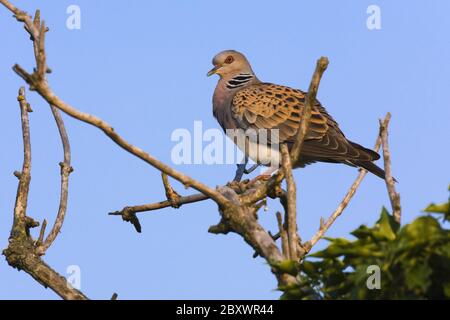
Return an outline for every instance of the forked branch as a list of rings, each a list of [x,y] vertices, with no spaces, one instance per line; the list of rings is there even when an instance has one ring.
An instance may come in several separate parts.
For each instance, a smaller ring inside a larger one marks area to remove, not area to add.
[[[19,186],[17,191],[13,224],[9,240],[8,246],[3,252],[9,265],[19,270],[23,270],[44,286],[50,288],[61,297],[65,299],[78,299],[83,300],[88,298],[82,292],[70,286],[66,279],[55,271],[41,259],[39,250],[30,234],[30,228],[36,227],[40,224],[34,221],[31,217],[27,216],[27,210],[29,187],[31,179],[31,150],[29,120],[28,114],[31,110],[25,96],[25,88],[20,88],[18,97],[21,113],[23,143],[24,147],[24,159],[21,173],[15,173],[19,180]]]

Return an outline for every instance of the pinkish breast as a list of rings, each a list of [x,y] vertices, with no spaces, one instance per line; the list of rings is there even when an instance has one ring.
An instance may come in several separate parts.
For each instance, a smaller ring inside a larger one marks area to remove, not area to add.
[[[236,123],[231,114],[231,104],[234,93],[226,88],[226,83],[222,78],[218,83],[214,92],[213,99],[213,114],[221,126],[224,130],[228,129],[232,129],[236,128]]]

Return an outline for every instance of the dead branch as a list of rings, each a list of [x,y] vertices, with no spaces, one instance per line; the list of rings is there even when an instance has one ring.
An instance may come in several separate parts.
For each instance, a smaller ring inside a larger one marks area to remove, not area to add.
[[[28,199],[30,180],[31,182],[31,151],[30,134],[28,113],[30,108],[25,96],[25,88],[21,87],[19,91],[18,99],[20,107],[21,115],[24,155],[22,170],[18,176],[19,178],[19,183],[14,211],[13,227],[11,232],[11,236],[26,236],[27,232],[26,227],[26,214]]]
[[[344,198],[336,209],[325,222],[321,218],[320,228],[313,237],[309,241],[304,244],[306,250],[305,254],[309,252],[311,249],[324,235],[335,221],[343,212],[348,205],[367,173],[367,170],[363,169],[360,169],[360,172],[348,191]],[[381,142],[380,136],[378,136],[374,147],[374,151],[378,152],[380,148]],[[389,113],[383,121],[383,123],[387,123]]]
[[[30,235],[29,228],[36,227],[40,224],[26,215],[28,199],[29,187],[31,179],[31,149],[29,123],[28,113],[31,109],[26,100],[25,93],[25,88],[20,88],[18,97],[21,113],[23,143],[24,147],[24,158],[22,170],[19,176],[19,183],[14,210],[14,218],[8,246],[3,252],[9,265],[20,270],[24,271],[45,287],[49,287],[63,299],[76,299],[83,300],[88,299],[83,293],[76,289],[71,287],[67,280],[55,271],[42,260],[36,246],[36,243]]]
[[[148,204],[124,207],[122,210],[109,213],[109,215],[115,215],[122,216],[122,220],[132,223],[135,227],[136,231],[140,233],[142,230],[141,224],[140,224],[136,214],[137,213],[147,212],[161,209],[169,207],[174,207],[178,208],[185,204],[193,203],[203,201],[209,199],[209,197],[201,193],[187,196],[180,196],[175,202],[168,200]]]
[[[281,145],[282,163],[282,167],[285,174],[286,181],[287,187],[287,208],[286,212],[287,220],[287,232],[289,252],[289,259],[294,261],[298,261],[297,246],[299,239],[297,231],[297,209],[296,200],[297,196],[296,191],[296,187],[292,172],[291,157],[290,159],[289,150],[286,144]]]
[[[317,62],[315,70],[309,87],[308,92],[305,98],[305,104],[303,108],[301,120],[300,127],[297,133],[296,139],[294,145],[291,150],[291,162],[295,165],[298,161],[300,157],[302,145],[306,137],[307,130],[308,130],[311,117],[312,108],[316,101],[317,92],[319,87],[320,81],[324,72],[327,68],[329,63],[328,58],[322,56]]]
[[[63,148],[64,160],[60,164],[60,173],[61,177],[60,188],[60,201],[57,216],[53,226],[47,238],[37,248],[39,254],[43,255],[45,252],[51,245],[58,235],[62,227],[67,210],[68,192],[69,176],[73,169],[71,166],[71,157],[70,144],[63,120],[57,108],[50,106],[60,135]],[[42,227],[42,233],[44,235],[46,223]]]
[[[391,159],[388,142],[388,127],[392,114],[388,113],[384,121],[380,121],[380,136],[382,145],[384,162],[385,176],[385,180],[391,204],[393,215],[395,220],[399,223],[401,223],[401,213],[400,194],[396,192],[395,184],[395,180],[392,175],[391,163]]]

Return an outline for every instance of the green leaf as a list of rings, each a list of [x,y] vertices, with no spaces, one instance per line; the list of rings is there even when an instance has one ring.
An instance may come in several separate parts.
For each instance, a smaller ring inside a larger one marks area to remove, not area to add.
[[[425,294],[427,290],[431,283],[430,278],[432,271],[430,267],[426,264],[417,264],[411,268],[405,270],[405,283],[407,287],[411,290],[418,289],[421,291],[421,294]]]
[[[365,239],[369,237],[373,236],[373,230],[365,225],[361,225],[360,227],[352,232],[350,233],[354,236],[359,239]]]
[[[377,228],[378,226],[378,230],[374,230],[374,236],[381,239],[384,238],[391,241],[395,239],[396,237],[396,233],[399,228],[400,225],[396,222],[392,215],[389,214],[387,210],[383,206],[380,219],[377,221],[376,226]]]
[[[299,265],[296,261],[290,260],[282,260],[284,261],[276,262],[272,263],[271,266],[281,273],[287,273],[293,275],[297,275],[299,271]]]
[[[438,221],[434,218],[430,216],[423,216],[425,217],[420,217],[415,220],[410,224],[405,226],[401,231],[401,237],[406,237],[408,241],[410,241],[415,244],[420,244],[431,241],[434,239],[439,238],[443,235],[442,231],[443,231]]]
[[[449,202],[446,203],[438,204],[431,203],[428,207],[424,209],[425,212],[434,213],[442,213],[447,215],[449,214],[450,206]]]

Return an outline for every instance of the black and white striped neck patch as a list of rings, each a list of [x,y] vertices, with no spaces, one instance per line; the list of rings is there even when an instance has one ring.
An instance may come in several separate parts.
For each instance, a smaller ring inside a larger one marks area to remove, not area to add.
[[[254,75],[250,74],[246,74],[242,73],[234,77],[228,81],[226,86],[227,86],[228,89],[233,89],[238,88],[243,86],[253,79],[254,77]]]

